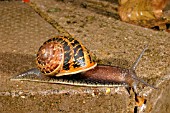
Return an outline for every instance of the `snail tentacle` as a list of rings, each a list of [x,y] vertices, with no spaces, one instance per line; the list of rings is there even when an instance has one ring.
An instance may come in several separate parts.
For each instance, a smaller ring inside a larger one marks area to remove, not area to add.
[[[144,52],[148,49],[148,45],[147,44],[143,50],[134,63],[131,68],[131,70],[136,70],[136,68],[139,63],[139,62],[144,54]]]
[[[130,69],[130,71],[131,75],[130,73],[132,80],[133,78],[134,82],[132,85],[135,91],[137,91],[137,86],[138,82],[140,82],[147,86],[151,87],[155,89],[158,89],[152,85],[149,84],[142,79],[138,77],[137,76],[135,71],[138,64],[144,54],[144,52],[148,49],[148,45],[147,44],[136,60],[133,65]]]
[[[23,78],[29,75],[36,75],[37,77],[41,77],[42,75],[41,71],[37,68],[34,68],[30,69],[12,78],[10,79],[13,80],[23,80]]]

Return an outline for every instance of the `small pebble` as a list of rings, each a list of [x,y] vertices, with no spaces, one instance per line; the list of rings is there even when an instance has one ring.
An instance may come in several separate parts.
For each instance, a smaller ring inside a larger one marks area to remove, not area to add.
[[[25,98],[25,96],[21,96],[21,98]]]

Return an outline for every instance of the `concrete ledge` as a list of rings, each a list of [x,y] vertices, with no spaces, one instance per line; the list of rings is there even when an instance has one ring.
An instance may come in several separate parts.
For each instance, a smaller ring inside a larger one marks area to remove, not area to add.
[[[59,34],[57,30],[34,11],[34,8],[20,1],[10,1],[12,2],[0,1],[0,12],[1,16],[0,25],[0,83],[1,86],[0,91],[0,113],[11,112],[92,112],[90,113],[99,112],[103,112],[108,113],[112,112],[116,113],[125,112],[133,112],[135,105],[133,100],[129,96],[125,88],[111,88],[111,93],[106,93],[108,88],[100,88],[78,87],[64,85],[29,82],[9,81],[10,78],[22,72],[35,66],[35,54],[42,43],[51,37]],[[31,0],[37,7],[55,21],[59,23],[63,28],[80,41],[96,55],[96,59],[99,64],[104,64],[123,67],[127,68],[131,66],[145,45],[148,44],[149,48],[146,52],[137,68],[137,76],[158,87],[158,91],[139,84],[139,91],[141,96],[145,96],[147,100],[146,107],[144,112],[148,113],[167,113],[170,109],[169,93],[170,85],[170,33],[155,31],[137,26],[132,25],[119,21],[114,10],[109,10],[117,5],[105,0],[104,3],[109,4],[108,9],[99,9],[92,7],[86,7],[82,6],[83,1],[67,2],[52,0],[45,1],[39,0]],[[139,108],[139,113],[143,112]]]

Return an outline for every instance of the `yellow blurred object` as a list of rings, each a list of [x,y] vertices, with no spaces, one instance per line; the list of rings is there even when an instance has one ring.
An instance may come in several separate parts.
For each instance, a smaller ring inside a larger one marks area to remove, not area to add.
[[[170,22],[170,20],[163,15],[163,10],[170,1],[170,0],[119,0],[119,5],[120,3],[118,10],[119,15],[122,21],[123,21],[135,24],[142,26],[151,28],[160,25],[153,25],[159,23],[162,25],[162,24],[166,24],[168,19],[169,24]]]
[[[162,10],[164,9],[168,2],[168,0],[119,0],[120,7],[118,8],[120,19],[121,17],[122,21],[139,20],[149,20],[159,18],[162,16]]]
[[[112,89],[108,88],[106,90],[106,94],[110,94],[111,90]]]
[[[141,106],[144,104],[145,104],[145,98],[140,96],[136,96],[136,106],[140,107]]]

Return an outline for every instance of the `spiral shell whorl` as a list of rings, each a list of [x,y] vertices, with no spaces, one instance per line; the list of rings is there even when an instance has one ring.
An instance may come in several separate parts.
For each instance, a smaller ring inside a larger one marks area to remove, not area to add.
[[[64,64],[60,63],[62,62],[64,58],[63,47],[61,46],[62,45],[55,42],[51,42],[49,43],[48,43],[40,47],[40,48],[37,55],[37,64],[39,68],[41,71],[42,72],[45,74],[51,74],[55,69],[56,71]]]
[[[59,36],[52,38],[45,42],[40,48],[37,54],[37,58],[36,60],[37,66],[41,71],[43,73],[46,75],[56,76],[60,76],[64,75],[73,74],[89,70],[97,65],[96,63],[92,61],[89,51],[78,41],[73,38],[70,38],[62,36]]]

